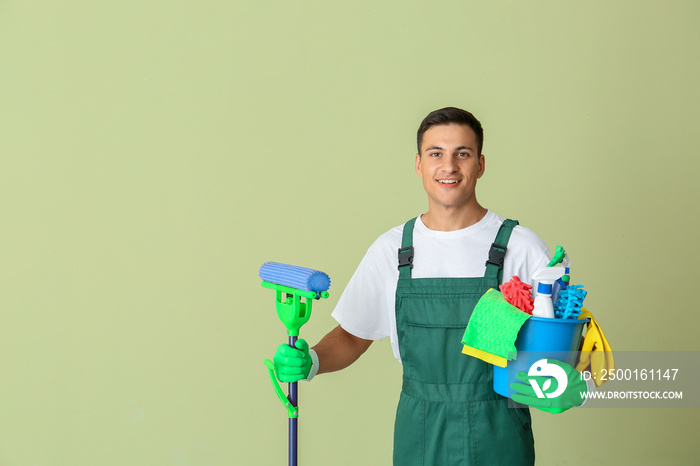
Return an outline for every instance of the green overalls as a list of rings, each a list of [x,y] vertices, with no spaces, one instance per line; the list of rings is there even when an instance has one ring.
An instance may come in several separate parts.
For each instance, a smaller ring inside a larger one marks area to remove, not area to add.
[[[396,317],[399,347],[403,366],[403,385],[396,416],[394,440],[394,466],[529,465],[534,463],[534,442],[528,409],[508,407],[508,399],[493,392],[493,366],[476,358],[463,354],[461,340],[472,312],[479,298],[490,288],[497,288],[501,281],[503,258],[510,235],[517,221],[505,220],[491,248],[484,278],[411,278],[414,218],[405,224],[399,258],[399,277],[396,294]]]

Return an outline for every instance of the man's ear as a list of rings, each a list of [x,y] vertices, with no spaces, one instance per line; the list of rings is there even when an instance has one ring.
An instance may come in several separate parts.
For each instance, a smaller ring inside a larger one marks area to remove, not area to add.
[[[421,156],[420,153],[417,153],[415,157],[415,170],[418,175],[422,178],[422,171],[420,165],[421,160]]]
[[[481,154],[479,157],[479,169],[477,178],[481,178],[483,176],[485,169],[485,158],[484,154]]]

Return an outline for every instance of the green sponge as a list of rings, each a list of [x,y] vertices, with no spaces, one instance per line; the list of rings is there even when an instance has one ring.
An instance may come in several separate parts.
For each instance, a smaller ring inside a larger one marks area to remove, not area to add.
[[[475,307],[466,329],[462,342],[465,346],[463,353],[476,357],[490,363],[505,367],[507,360],[512,359],[516,351],[515,342],[520,329],[530,315],[508,303],[502,293],[494,289],[490,289],[480,299]]]

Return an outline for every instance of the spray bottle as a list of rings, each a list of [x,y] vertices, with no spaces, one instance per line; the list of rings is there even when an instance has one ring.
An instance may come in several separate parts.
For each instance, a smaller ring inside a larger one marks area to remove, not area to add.
[[[552,295],[552,287],[555,281],[562,277],[565,272],[565,267],[545,267],[538,270],[533,274],[532,279],[538,282],[537,293],[534,302],[534,307],[532,315],[536,317],[554,318]]]

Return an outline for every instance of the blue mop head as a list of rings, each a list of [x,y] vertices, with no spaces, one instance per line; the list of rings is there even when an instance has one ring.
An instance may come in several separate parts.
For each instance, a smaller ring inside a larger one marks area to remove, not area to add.
[[[555,317],[565,319],[577,319],[581,312],[581,308],[584,300],[587,294],[582,285],[570,285],[559,292],[559,298],[554,305]]]
[[[274,262],[266,262],[260,268],[259,275],[262,280],[279,285],[287,286],[287,287],[319,293],[327,290],[330,286],[330,277],[324,272],[312,269],[296,266]]]

